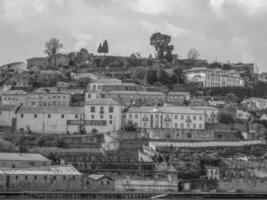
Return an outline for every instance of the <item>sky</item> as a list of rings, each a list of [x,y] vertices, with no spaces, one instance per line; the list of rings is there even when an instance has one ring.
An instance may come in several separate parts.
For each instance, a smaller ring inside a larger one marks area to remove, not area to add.
[[[44,44],[52,37],[58,38],[64,46],[61,52],[77,51],[81,48],[85,48],[91,53],[96,53],[98,44],[106,39],[109,44],[109,54],[126,56],[139,51],[144,58],[151,54],[155,52],[149,41],[151,35],[156,32],[170,35],[174,46],[174,53],[178,54],[181,58],[185,58],[189,49],[194,48],[198,50],[202,59],[206,59],[211,62],[244,62],[255,63],[260,71],[267,71],[267,21],[267,0],[0,0],[0,64],[16,61],[24,61],[29,58],[37,56],[44,56]]]

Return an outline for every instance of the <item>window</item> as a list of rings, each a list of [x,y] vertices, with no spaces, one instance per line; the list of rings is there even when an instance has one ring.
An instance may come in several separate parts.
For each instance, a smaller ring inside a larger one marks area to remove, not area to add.
[[[181,120],[184,120],[184,116],[182,114],[181,116]]]
[[[48,114],[48,118],[51,118],[51,114]]]
[[[178,118],[178,116],[176,114],[174,118],[177,120]]]
[[[193,120],[196,120],[196,116],[193,116]]]
[[[88,94],[88,98],[90,99],[91,98],[91,94]]]
[[[76,120],[78,117],[77,113],[75,116]]]
[[[112,119],[113,118],[111,114],[109,117],[109,119]]]
[[[111,121],[110,119],[109,124],[112,124],[112,120]]]
[[[66,176],[63,176],[63,180],[66,180]]]
[[[102,105],[100,108],[100,113],[104,113],[104,107]]]
[[[23,112],[22,114],[21,112],[21,118],[25,117],[24,116]]]
[[[190,123],[187,123],[187,128],[190,128]]]
[[[174,126],[176,129],[178,127],[177,123],[175,123]]]
[[[109,113],[113,113],[114,112],[114,108],[113,107],[109,107]]]
[[[193,126],[194,130],[196,128],[196,124],[194,122]]]
[[[18,177],[17,174],[15,179],[18,180]]]
[[[129,119],[133,118],[132,117],[132,114],[129,114]]]
[[[138,114],[135,114],[135,119],[139,118],[138,117]]]
[[[25,176],[25,180],[28,180],[28,178],[29,177]]]
[[[75,180],[75,176],[72,177],[73,181]]]
[[[103,115],[100,115],[100,118],[103,119]]]
[[[47,176],[44,176],[44,180],[47,180]]]
[[[93,105],[91,108],[91,112],[94,113],[95,111],[95,107]]]
[[[34,114],[34,118],[37,118],[37,114]]]
[[[34,180],[37,180],[37,176],[34,176]]]
[[[202,116],[200,116],[199,118],[200,122],[202,120]]]
[[[199,128],[202,129],[202,124],[199,124]]]
[[[63,115],[62,113],[61,118],[64,118],[64,114]]]
[[[101,184],[102,186],[104,184],[102,179]]]
[[[184,127],[184,124],[182,122],[181,124],[181,129],[185,128]]]
[[[94,119],[94,115],[91,115],[91,119]]]

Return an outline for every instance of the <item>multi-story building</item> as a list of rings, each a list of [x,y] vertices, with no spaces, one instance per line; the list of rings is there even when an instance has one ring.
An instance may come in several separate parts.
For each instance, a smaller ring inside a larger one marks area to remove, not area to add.
[[[0,153],[0,168],[22,168],[35,167],[46,166],[51,165],[51,160],[48,159],[40,154],[24,153]]]
[[[0,171],[1,176],[0,189],[2,191],[22,191],[24,190],[33,191],[81,191],[83,188],[83,177],[81,173],[76,170],[73,166],[69,165],[60,165],[56,166],[52,166],[36,167],[16,169],[10,168],[2,168]]]
[[[121,128],[121,124],[122,118],[121,120],[122,107],[120,104],[112,99],[108,98],[102,98],[98,99],[92,99],[86,102],[86,104],[84,108],[85,110],[85,128],[86,132],[91,132],[95,129],[98,132],[108,132],[114,130],[120,130]]]
[[[27,93],[25,91],[21,90],[9,90],[5,92],[2,95],[2,104],[5,105],[26,105],[27,103]]]
[[[48,87],[46,88],[39,88],[32,92],[28,94],[28,106],[38,106],[42,107],[57,106],[69,106],[71,101],[71,94],[68,93],[60,90],[60,89],[52,87]]]
[[[64,109],[59,107],[22,107],[17,111],[16,124],[16,130],[20,132],[31,132],[43,134],[68,134],[66,133],[73,134],[82,132],[83,127],[81,123],[72,123],[78,121],[78,122],[83,120],[84,111],[84,107],[64,107]]]
[[[263,110],[267,109],[267,99],[252,97],[251,98],[245,99],[242,103],[243,105],[247,107],[248,110],[254,111],[259,110]]]
[[[16,115],[15,113],[18,108],[18,106],[14,105],[0,105],[0,127],[9,127],[13,126],[15,122],[13,121],[16,119]]]
[[[200,67],[198,68],[193,68],[189,70],[186,71],[186,76],[188,81],[193,82],[199,82],[203,84],[203,87],[242,87],[244,86],[244,82],[239,73],[234,70],[211,69],[209,69],[204,67]]]
[[[205,114],[203,110],[196,110],[189,107],[177,106],[166,106],[160,107],[144,106],[139,107],[132,107],[127,110],[124,115],[124,126],[131,122],[142,132],[149,132],[151,138],[164,138],[187,139],[191,139],[203,137],[207,137],[205,135]]]
[[[102,79],[98,79],[93,82],[88,84],[87,89],[88,91],[95,92],[101,92],[103,91],[102,86],[112,85],[117,84],[115,85],[122,84],[122,81],[118,79],[109,78],[109,79],[104,78]]]
[[[267,82],[267,73],[265,72],[262,73],[258,75],[258,80],[262,82]]]

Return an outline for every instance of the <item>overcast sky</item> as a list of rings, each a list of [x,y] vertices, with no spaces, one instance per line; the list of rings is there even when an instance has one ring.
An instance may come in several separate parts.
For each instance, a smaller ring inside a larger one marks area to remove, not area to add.
[[[195,48],[200,52],[201,58],[211,61],[217,60],[222,62],[233,61],[252,62],[257,64],[261,71],[267,71],[267,0],[0,0],[0,65],[8,62],[24,60],[36,56],[44,56],[44,43],[52,37],[58,37],[64,46],[63,52],[78,50],[83,47],[87,48],[89,52],[96,53],[98,43],[106,39],[109,41],[110,55],[126,55],[139,51],[145,57],[154,52],[149,43],[150,37],[155,31],[171,35],[174,48],[174,52],[184,58],[189,48]]]

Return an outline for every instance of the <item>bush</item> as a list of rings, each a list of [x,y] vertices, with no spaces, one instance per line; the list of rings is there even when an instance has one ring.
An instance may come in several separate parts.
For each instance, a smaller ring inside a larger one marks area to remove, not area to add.
[[[225,111],[220,111],[217,116],[218,120],[220,123],[229,124],[234,123],[234,120],[233,116],[229,113]]]

